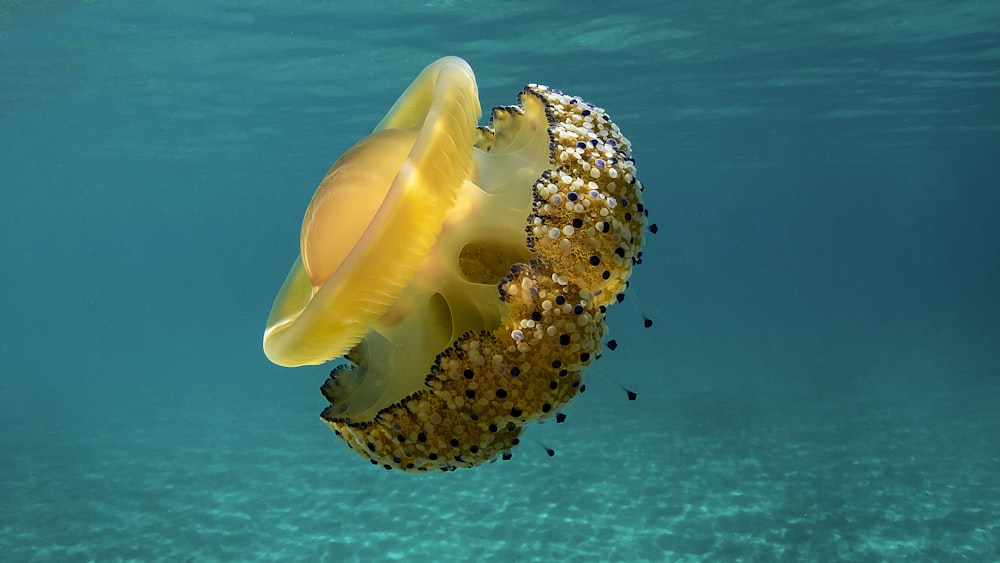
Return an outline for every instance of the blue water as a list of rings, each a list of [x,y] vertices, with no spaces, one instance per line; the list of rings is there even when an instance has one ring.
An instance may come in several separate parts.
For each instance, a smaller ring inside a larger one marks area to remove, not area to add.
[[[1000,5],[995,2],[808,2],[564,3],[370,2],[366,3],[212,2],[3,2],[0,16],[0,560],[104,560],[881,561],[1000,561],[1000,234]],[[317,418],[326,402],[317,390],[330,368],[281,369],[267,362],[259,343],[271,302],[297,250],[300,218],[318,181],[341,152],[369,131],[421,68],[448,53],[466,58],[477,73],[483,107],[511,104],[525,82],[545,83],[605,107],[631,140],[657,236],[651,236],[631,287],[653,327],[626,303],[610,311],[611,336],[622,345],[602,358],[564,424],[534,426],[510,461],[445,474],[411,475],[380,470],[348,450]],[[639,392],[630,403],[613,380]]]

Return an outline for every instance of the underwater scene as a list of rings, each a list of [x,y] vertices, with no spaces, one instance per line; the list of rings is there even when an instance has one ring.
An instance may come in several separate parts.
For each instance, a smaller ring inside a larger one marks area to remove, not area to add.
[[[0,450],[0,561],[742,561],[1000,561],[1000,97],[1000,4],[991,1],[741,2],[369,2],[0,1]]]

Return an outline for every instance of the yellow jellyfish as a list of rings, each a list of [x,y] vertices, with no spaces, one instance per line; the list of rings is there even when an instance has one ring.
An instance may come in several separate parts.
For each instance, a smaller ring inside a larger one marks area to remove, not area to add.
[[[269,360],[284,367],[317,364],[343,357],[321,389],[329,404],[320,418],[355,451],[379,466],[413,472],[471,467],[501,457],[508,459],[526,424],[553,417],[579,393],[584,370],[602,350],[605,313],[623,291],[643,246],[646,218],[629,142],[603,109],[544,86],[529,83],[518,96],[518,105],[494,108],[489,127],[476,127],[481,113],[474,73],[464,60],[448,56],[429,65],[403,93],[374,131],[341,155],[320,184],[304,215],[298,257],[275,299],[264,334],[264,350]]]

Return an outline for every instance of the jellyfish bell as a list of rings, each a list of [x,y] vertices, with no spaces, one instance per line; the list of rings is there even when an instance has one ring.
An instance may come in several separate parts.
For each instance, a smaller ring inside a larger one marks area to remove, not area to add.
[[[472,166],[471,145],[480,111],[474,77],[467,63],[453,56],[436,61],[421,73],[370,136],[357,143],[337,161],[320,184],[306,212],[301,231],[300,254],[273,304],[264,337],[264,350],[270,361],[287,367],[321,363],[345,353],[366,333],[369,325],[391,305],[415,273],[416,267],[440,231],[444,217]]]
[[[477,127],[480,111],[474,74],[463,60],[449,56],[428,66],[401,96],[371,134],[344,153],[322,181],[306,211],[301,232],[300,253],[275,300],[264,335],[265,354],[282,366],[318,364],[344,356],[321,389],[330,404],[320,416],[333,431],[373,464],[407,471],[448,470],[508,457],[525,425],[554,415],[580,392],[583,372],[601,349],[605,312],[625,286],[644,240],[645,214],[628,142],[602,109],[543,86],[528,84],[518,98],[519,105],[493,109],[489,127]]]

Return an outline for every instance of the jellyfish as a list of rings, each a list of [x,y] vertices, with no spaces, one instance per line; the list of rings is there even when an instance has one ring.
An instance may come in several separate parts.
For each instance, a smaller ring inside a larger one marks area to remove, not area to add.
[[[335,162],[311,198],[302,223],[299,255],[275,298],[263,337],[265,356],[280,366],[316,365],[339,359],[320,390],[329,403],[320,416],[335,434],[374,465],[407,472],[448,471],[511,457],[527,424],[553,418],[581,391],[584,371],[602,351],[606,310],[617,302],[642,251],[647,216],[629,142],[604,110],[579,98],[538,84],[527,84],[513,105],[493,108],[488,126],[477,126],[481,113],[474,73],[463,59],[446,56],[423,69],[370,134],[356,143]]]

